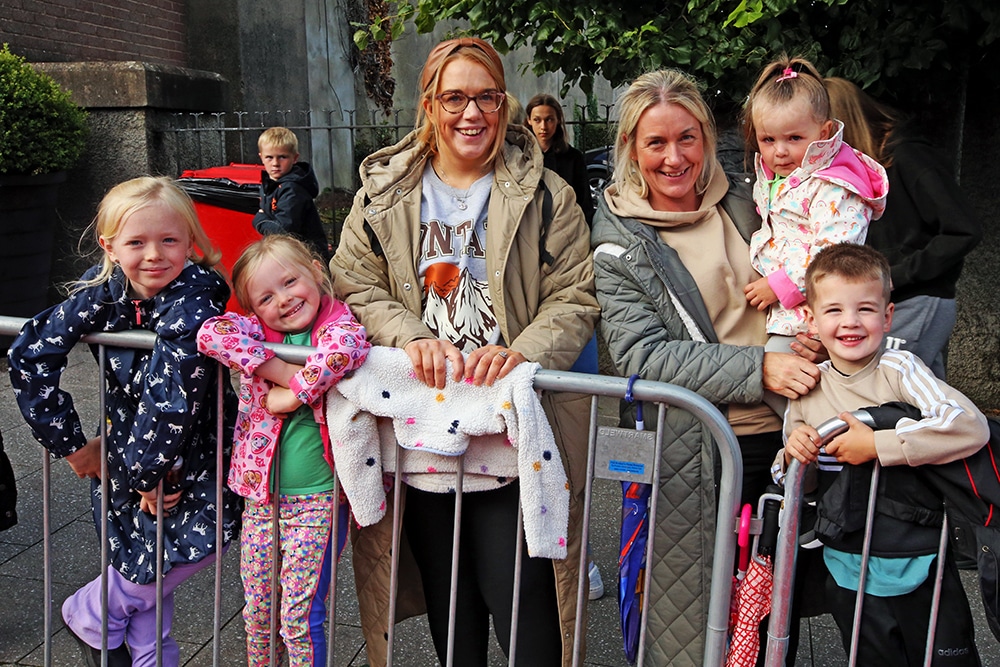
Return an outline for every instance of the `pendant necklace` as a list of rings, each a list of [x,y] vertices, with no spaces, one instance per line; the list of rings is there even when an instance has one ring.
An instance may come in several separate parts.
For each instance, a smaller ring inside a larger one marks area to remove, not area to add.
[[[432,167],[438,175],[440,181],[444,184],[451,194],[457,208],[462,211],[468,210],[468,200],[472,185],[463,192],[461,192],[452,186],[448,181],[448,177],[444,170],[439,160],[437,164],[432,163]]]

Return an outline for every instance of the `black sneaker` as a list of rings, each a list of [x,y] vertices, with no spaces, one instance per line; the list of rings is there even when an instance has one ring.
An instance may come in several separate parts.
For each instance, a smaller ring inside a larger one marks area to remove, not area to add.
[[[80,648],[83,656],[86,667],[101,667],[101,649],[92,647],[74,633],[70,627],[66,624],[66,629],[70,636],[76,641]],[[125,644],[123,644],[117,648],[108,650],[108,667],[131,667],[132,661],[130,654]]]

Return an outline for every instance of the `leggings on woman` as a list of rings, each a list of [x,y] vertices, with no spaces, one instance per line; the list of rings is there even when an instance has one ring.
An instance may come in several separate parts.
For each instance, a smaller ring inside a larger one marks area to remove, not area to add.
[[[334,496],[329,493],[280,497],[279,519],[281,568],[279,576],[280,594],[280,637],[288,653],[290,667],[302,667],[326,664],[327,642],[324,628],[332,551],[331,531]],[[270,643],[272,553],[272,514],[270,502],[247,501],[243,516],[241,547],[241,571],[246,603],[243,613],[246,628],[248,665],[252,667],[269,665]]]
[[[510,642],[519,486],[516,482],[496,490],[464,493],[463,497],[458,574],[454,664],[473,667],[487,665],[490,617],[499,643],[506,656]],[[431,632],[438,658],[444,665],[447,657],[451,558],[455,494],[425,492],[409,487],[407,491],[403,522],[406,535],[421,575]],[[550,559],[529,558],[522,538],[523,558],[522,562],[516,663],[519,667],[560,665],[562,646],[553,565]]]

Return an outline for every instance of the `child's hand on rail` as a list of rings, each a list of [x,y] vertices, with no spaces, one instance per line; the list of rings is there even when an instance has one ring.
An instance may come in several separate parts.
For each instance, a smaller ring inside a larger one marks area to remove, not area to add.
[[[102,471],[101,458],[100,436],[88,439],[84,446],[71,454],[67,455],[65,459],[70,465],[73,471],[81,478],[92,478],[99,479]]]
[[[791,458],[795,458],[805,465],[814,462],[818,457],[821,439],[817,431],[812,426],[800,425],[788,437],[785,447],[785,458],[786,464],[790,462]]]
[[[856,418],[849,412],[844,412],[837,416],[849,425],[849,430],[836,437],[826,445],[826,452],[835,457],[839,462],[858,465],[877,458],[877,453],[875,447],[874,431]]]

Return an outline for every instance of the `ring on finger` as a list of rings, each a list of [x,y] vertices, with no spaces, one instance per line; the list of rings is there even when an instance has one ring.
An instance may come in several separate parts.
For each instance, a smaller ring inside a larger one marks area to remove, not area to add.
[[[497,353],[498,354],[496,355],[505,360],[507,359],[509,355],[508,351],[504,350],[502,350]]]

